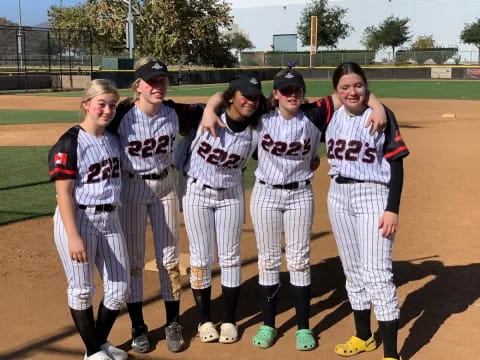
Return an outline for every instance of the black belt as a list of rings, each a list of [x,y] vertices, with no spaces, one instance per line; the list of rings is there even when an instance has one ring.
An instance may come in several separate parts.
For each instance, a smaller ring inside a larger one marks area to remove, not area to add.
[[[160,174],[156,174],[136,175],[129,172],[128,171],[128,176],[131,178],[133,178],[137,176],[143,179],[148,180],[160,180],[165,178],[168,174],[168,168],[165,168]]]
[[[204,184],[202,184],[202,188],[205,189],[209,189],[221,191],[219,190],[226,190],[226,188],[218,188],[212,187],[208,185]],[[192,183],[196,183],[197,181],[197,179],[193,178],[192,179]]]
[[[306,186],[310,184],[310,180],[307,180],[303,182],[294,182],[286,184],[271,185],[261,180],[259,180],[260,185],[261,184],[270,186],[274,188],[279,189],[294,190],[299,188],[301,183],[304,183],[304,186]]]
[[[359,180],[351,178],[340,176],[342,175],[336,175],[338,176],[334,177],[336,183],[341,184],[346,184],[359,183],[363,183],[366,181],[362,180]]]
[[[95,212],[112,212],[115,210],[116,206],[111,204],[91,205],[85,205],[79,204],[78,207],[80,209],[95,208]]]

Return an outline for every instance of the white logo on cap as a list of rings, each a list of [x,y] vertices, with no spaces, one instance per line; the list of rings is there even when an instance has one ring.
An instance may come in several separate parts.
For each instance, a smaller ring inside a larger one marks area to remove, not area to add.
[[[151,67],[154,69],[158,69],[156,70],[163,69],[163,68],[160,64],[156,63]]]
[[[258,83],[257,79],[256,78],[252,78],[249,82],[252,84],[257,85]]]
[[[292,73],[287,73],[285,76],[285,78],[291,79],[295,77]]]

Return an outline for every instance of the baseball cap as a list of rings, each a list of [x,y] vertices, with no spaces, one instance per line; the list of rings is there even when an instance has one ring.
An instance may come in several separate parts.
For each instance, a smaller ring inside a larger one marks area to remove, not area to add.
[[[291,69],[284,74],[279,75],[274,78],[273,87],[275,89],[280,90],[285,88],[294,86],[302,89],[305,91],[306,86],[304,81],[302,75],[296,71]]]
[[[245,96],[259,96],[263,95],[261,88],[261,82],[254,75],[250,74],[241,74],[236,76],[230,81],[229,86],[229,90],[238,90]]]
[[[145,81],[148,81],[154,77],[159,75],[164,76],[168,76],[168,72],[166,64],[160,61],[151,61],[138,68],[135,72],[135,79],[139,78]]]

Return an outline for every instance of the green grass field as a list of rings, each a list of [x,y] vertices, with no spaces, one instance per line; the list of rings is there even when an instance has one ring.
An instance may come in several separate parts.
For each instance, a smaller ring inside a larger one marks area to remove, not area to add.
[[[420,80],[416,81],[408,80],[403,81],[385,80],[369,82],[369,87],[378,97],[399,98],[465,99],[476,100],[480,99],[480,81],[454,81]],[[216,92],[222,91],[226,88],[227,84],[209,84],[205,85],[197,85],[171,86],[168,92],[169,96],[209,96]],[[330,81],[315,80],[307,80],[307,96],[319,97],[327,95],[332,92],[332,86]],[[32,93],[31,96],[58,96],[79,97],[82,92],[75,91],[67,92]],[[264,94],[270,94],[272,87],[272,81],[264,81],[262,84]],[[121,96],[129,96],[131,90],[127,89],[120,90]]]
[[[55,194],[53,184],[49,182],[48,173],[47,154],[49,147],[0,147],[0,162],[4,170],[0,179],[0,225],[22,220],[35,218],[50,215],[53,213],[55,205]]]
[[[45,110],[6,110],[0,109],[0,125],[23,124],[55,123],[59,123],[70,122],[74,123],[80,121],[81,117],[80,111],[63,111],[55,110],[57,111]]]
[[[49,147],[0,147],[0,161],[3,169],[10,169],[3,172],[0,178],[0,225],[21,220],[49,215],[53,213],[55,205],[54,186],[48,182],[47,152]],[[380,98],[394,97],[399,98],[472,99],[476,100],[480,99],[480,81],[371,81],[370,86],[371,90]],[[79,120],[79,111],[44,111],[22,110],[0,110],[0,125],[11,124],[32,123],[75,122]],[[196,85],[169,88],[169,96],[208,96],[225,88],[226,84]],[[331,93],[331,83],[326,81],[307,81],[308,96],[319,97]],[[245,176],[247,188],[251,187],[254,181],[255,161],[251,160],[247,165]],[[80,92],[35,94],[35,96],[80,96]],[[263,82],[263,88],[265,95],[271,91],[272,82]],[[130,89],[121,90],[122,96],[130,95]],[[324,155],[324,147],[319,152]]]

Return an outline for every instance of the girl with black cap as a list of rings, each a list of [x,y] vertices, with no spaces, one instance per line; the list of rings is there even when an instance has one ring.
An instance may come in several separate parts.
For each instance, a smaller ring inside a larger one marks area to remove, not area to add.
[[[143,275],[147,218],[150,218],[153,234],[155,253],[162,293],[166,310],[166,320],[165,332],[168,349],[173,352],[181,351],[185,346],[179,321],[180,280],[179,275],[179,245],[178,241],[179,221],[179,206],[172,166],[172,152],[175,139],[179,132],[179,122],[175,110],[163,103],[169,82],[167,66],[158,59],[150,57],[139,58],[134,67],[135,80],[132,86],[133,97],[125,100],[119,104],[117,115],[108,128],[119,136],[122,168],[122,206],[120,210],[120,218],[127,245],[131,272],[131,283],[127,300],[127,307],[132,323],[132,350],[143,353],[151,350],[147,327],[144,321],[142,308],[143,294]]]

